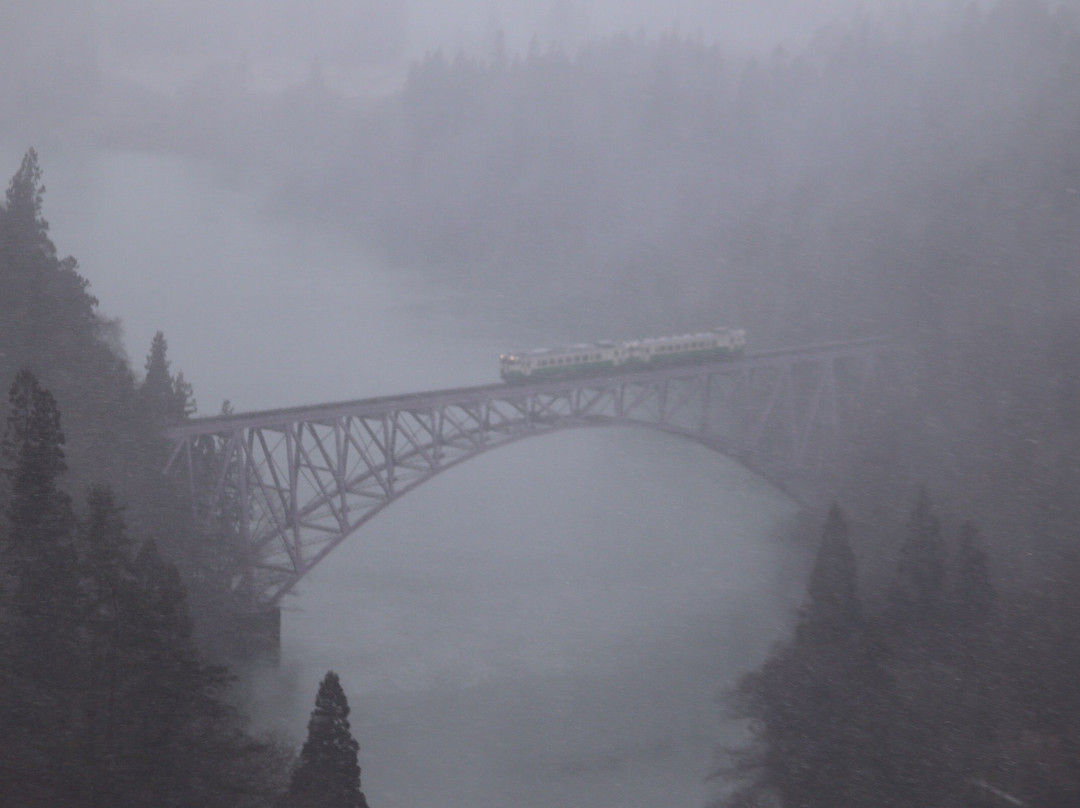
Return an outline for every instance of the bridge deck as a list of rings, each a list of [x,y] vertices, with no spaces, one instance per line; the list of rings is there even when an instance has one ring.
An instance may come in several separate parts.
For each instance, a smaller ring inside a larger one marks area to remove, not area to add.
[[[885,344],[885,339],[867,338],[862,340],[751,352],[738,359],[729,359],[712,362],[691,362],[643,368],[638,367],[603,373],[570,375],[533,381],[503,383],[400,394],[344,401],[194,418],[167,429],[166,434],[173,442],[185,438],[253,427],[268,427],[301,421],[324,421],[348,415],[370,416],[398,409],[421,409],[456,404],[480,403],[495,397],[515,397],[518,392],[528,393],[560,391],[572,386],[613,383],[627,378],[644,381],[680,375],[696,375],[704,370],[713,371],[744,366],[748,363],[757,365],[766,364],[772,360],[785,362],[803,355],[816,358],[825,353],[856,351]]]

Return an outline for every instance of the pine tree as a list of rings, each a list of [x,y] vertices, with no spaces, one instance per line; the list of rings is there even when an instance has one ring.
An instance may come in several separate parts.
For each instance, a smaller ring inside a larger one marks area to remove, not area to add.
[[[848,540],[848,529],[842,511],[835,503],[829,512],[807,590],[807,599],[802,611],[799,627],[800,639],[807,642],[837,642],[850,637],[859,629],[862,615],[857,588],[855,559]]]
[[[977,528],[968,521],[961,525],[951,571],[947,620],[949,633],[946,657],[954,673],[955,686],[943,708],[948,711],[943,735],[956,777],[968,780],[985,770],[1000,732],[1001,702],[1003,698],[1002,661],[999,654],[1000,629],[994,588],[990,578],[986,553],[983,549]]]
[[[76,584],[74,550],[72,545],[74,518],[69,496],[58,487],[57,479],[66,469],[63,447],[65,440],[56,403],[49,391],[41,387],[33,373],[26,368],[19,373],[10,391],[10,408],[0,452],[4,462],[4,472],[10,482],[10,499],[8,506],[7,562],[15,579],[14,606],[16,628],[22,629],[21,663],[35,669],[46,678],[60,674],[51,660],[73,640]]]
[[[954,562],[954,570],[950,598],[954,621],[960,638],[982,632],[989,623],[993,622],[996,613],[995,594],[990,578],[986,553],[982,546],[978,529],[968,521],[960,527]]]
[[[348,719],[350,709],[337,674],[330,670],[320,685],[308,728],[308,736],[302,748],[298,765],[294,773],[284,803],[287,808],[368,808],[360,783],[361,771],[358,762],[359,743],[352,736]]]
[[[49,223],[41,216],[45,190],[36,152],[30,148],[7,188],[6,203],[0,210],[0,285],[5,293],[0,306],[0,342],[27,360],[46,368],[48,354],[61,347],[66,350],[78,348],[81,354],[93,340],[85,340],[89,333],[96,332],[100,325],[95,315],[96,299],[87,293],[88,281],[77,272],[78,264],[73,257],[58,258],[56,248],[49,236]]]
[[[167,342],[162,331],[158,331],[154,336],[145,365],[146,375],[139,392],[143,404],[151,418],[160,423],[174,423],[185,418],[194,411],[195,406],[192,396],[192,387],[183,379],[183,373],[178,373],[174,378],[169,371],[170,363],[167,357]]]
[[[138,600],[137,582],[132,562],[132,546],[126,532],[122,511],[111,490],[104,486],[95,486],[88,494],[87,512],[80,525],[79,540],[83,603],[82,623],[84,644],[79,720],[87,805],[116,808],[125,804],[125,785],[130,786],[130,779],[123,777],[129,753],[123,743],[122,727],[128,718],[125,714],[128,703],[125,697],[133,676],[139,676],[138,662],[140,650],[134,646],[132,619]]]
[[[56,250],[48,235],[49,225],[42,217],[42,208],[45,190],[42,180],[42,173],[36,151],[32,148],[25,154],[18,170],[11,180],[6,193],[6,204],[4,212],[5,234],[9,239],[21,241],[20,246],[42,254],[48,258],[56,258]]]
[[[83,563],[85,662],[79,717],[85,802],[103,808],[136,808],[147,804],[223,808],[267,804],[280,790],[281,773],[272,770],[280,755],[274,749],[243,734],[239,715],[221,700],[228,680],[225,670],[202,664],[195,649],[184,589],[176,569],[160,558],[153,542],[147,542],[133,559],[121,508],[106,487],[92,489],[80,533]]]
[[[42,387],[35,375],[26,367],[17,376],[9,392],[9,413],[0,452],[10,487],[9,517],[11,530],[8,548],[16,573],[47,545],[64,540],[69,534],[74,522],[69,498],[57,485],[57,478],[67,470],[63,447],[65,439],[60,423],[60,413],[50,392]]]
[[[891,605],[898,630],[906,634],[917,645],[926,649],[940,629],[944,604],[946,573],[946,550],[939,519],[935,515],[930,497],[926,489],[921,487],[907,526],[907,534],[900,548],[895,578],[890,594]]]
[[[948,611],[946,548],[939,521],[926,488],[921,488],[906,527],[906,535],[899,549],[897,565],[884,620],[884,632],[891,651],[890,666],[904,686],[898,690],[896,711],[904,720],[890,720],[891,762],[896,775],[892,789],[899,799],[914,805],[955,798],[959,783],[960,751],[952,736],[954,717],[961,694],[959,680],[951,663],[954,646]]]
[[[8,648],[5,665],[8,686],[0,694],[11,758],[18,759],[26,781],[43,783],[47,793],[52,784],[67,782],[66,766],[71,737],[70,717],[76,693],[78,648],[78,590],[73,540],[74,519],[69,499],[56,482],[66,468],[59,411],[50,392],[41,387],[33,373],[25,369],[19,373],[10,391],[10,408],[0,452],[4,462],[3,470],[10,483],[10,498],[7,509],[8,530],[4,561],[11,577]]]
[[[749,719],[756,736],[754,753],[737,760],[734,773],[749,782],[726,803],[731,806],[776,798],[780,804],[819,808],[886,805],[881,799],[885,753],[874,730],[887,708],[888,681],[865,631],[857,589],[855,560],[847,538],[847,527],[841,510],[835,504],[829,512],[794,641],[778,649],[762,668],[745,678],[739,687],[736,716]]]

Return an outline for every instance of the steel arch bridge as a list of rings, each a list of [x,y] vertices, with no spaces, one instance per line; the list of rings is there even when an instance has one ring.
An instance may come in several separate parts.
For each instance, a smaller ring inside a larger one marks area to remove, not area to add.
[[[688,438],[736,460],[802,501],[835,467],[862,406],[885,343],[876,339],[746,354],[741,359],[510,384],[498,384],[190,420],[166,431],[174,446],[164,472],[186,476],[195,517],[204,526],[221,519],[239,529],[235,579],[256,606],[273,606],[331,551],[389,505],[442,472],[490,450],[560,429],[606,426],[641,426]]]

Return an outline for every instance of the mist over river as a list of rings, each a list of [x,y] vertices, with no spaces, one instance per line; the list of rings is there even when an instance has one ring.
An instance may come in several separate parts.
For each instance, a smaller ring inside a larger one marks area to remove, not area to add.
[[[328,668],[340,673],[353,709],[352,728],[361,745],[364,789],[373,808],[581,806],[702,806],[713,754],[728,734],[716,696],[757,663],[788,627],[803,590],[804,554],[774,538],[794,513],[794,504],[728,459],[672,437],[636,429],[562,432],[515,444],[453,469],[390,508],[330,556],[284,604],[281,668],[257,673],[249,707],[257,724],[301,741],[318,681]],[[529,314],[529,302],[431,281],[420,268],[389,268],[346,233],[304,225],[267,209],[261,189],[195,161],[147,154],[83,151],[38,144],[48,192],[43,210],[58,250],[77,257],[104,314],[123,318],[127,350],[139,370],[155,330],[165,331],[173,364],[193,384],[202,415],[215,414],[225,398],[239,411],[494,382],[501,350],[627,334],[566,333],[565,322],[589,323],[590,313],[568,299],[560,326]],[[9,175],[18,167],[23,144],[0,144]]]

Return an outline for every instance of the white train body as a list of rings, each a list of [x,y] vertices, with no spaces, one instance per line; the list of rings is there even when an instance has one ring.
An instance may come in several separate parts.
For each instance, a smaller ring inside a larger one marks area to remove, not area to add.
[[[716,361],[735,357],[741,354],[745,345],[745,331],[741,329],[719,328],[692,334],[624,341],[607,341],[550,349],[536,349],[519,353],[500,355],[501,375],[504,381],[511,382],[540,377],[595,373],[617,368],[626,368],[672,362]]]

